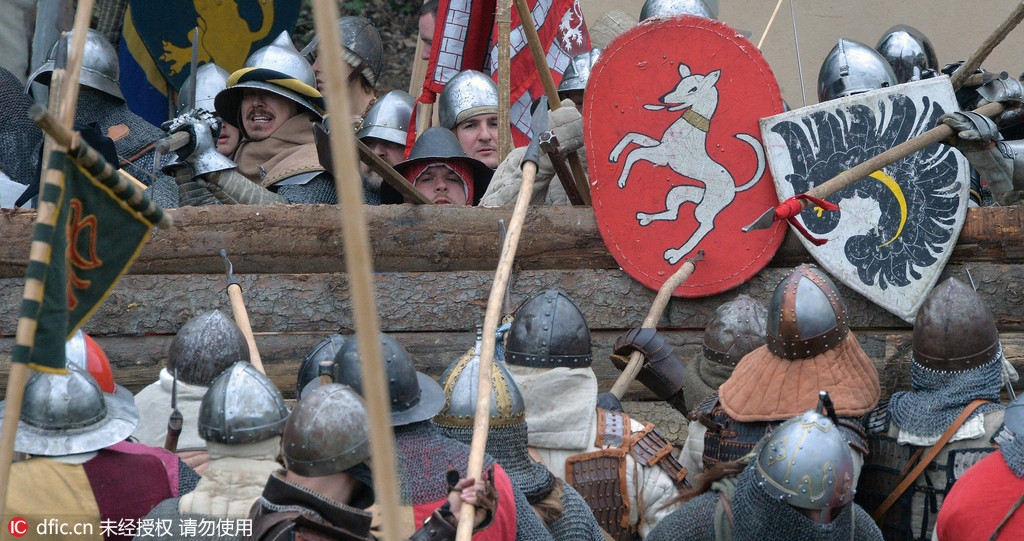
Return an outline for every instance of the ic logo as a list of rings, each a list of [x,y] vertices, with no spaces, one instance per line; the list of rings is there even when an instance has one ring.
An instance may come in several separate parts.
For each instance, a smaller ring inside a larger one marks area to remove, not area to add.
[[[9,533],[15,537],[23,537],[28,531],[27,521],[20,517],[16,517],[11,519],[8,526]]]

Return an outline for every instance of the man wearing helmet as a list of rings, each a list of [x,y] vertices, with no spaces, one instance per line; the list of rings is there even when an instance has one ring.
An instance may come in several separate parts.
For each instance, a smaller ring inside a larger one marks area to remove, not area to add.
[[[413,146],[408,159],[395,165],[396,171],[404,176],[411,184],[434,204],[448,204],[460,206],[476,204],[490,181],[493,172],[482,162],[465,155],[458,141],[451,132],[439,127],[433,127],[425,131]],[[403,198],[391,185],[381,185],[381,201],[386,204],[401,203]]]
[[[492,169],[498,167],[498,137],[499,129],[510,129],[506,127],[499,127],[497,117],[498,102],[497,87],[493,80],[482,72],[467,69],[453,77],[445,86],[438,98],[439,119],[441,126],[453,132],[467,155],[484,163]]]
[[[357,130],[370,108],[377,100],[378,95],[375,88],[382,69],[383,59],[383,45],[378,31],[371,20],[360,16],[344,16],[337,21],[337,28],[342,47],[343,69],[347,69],[344,76],[348,84],[348,93],[351,114]],[[317,88],[324,93],[323,78],[323,68],[321,60],[317,57],[312,65],[315,75]],[[319,37],[315,37],[300,54],[307,57],[312,55],[319,43]]]
[[[394,90],[385,94],[369,108],[356,134],[357,138],[362,142],[375,154],[390,165],[394,166],[404,159],[407,134],[415,99],[405,91]],[[364,197],[369,204],[379,204],[382,179],[378,174],[372,171],[364,163],[360,162],[360,170],[364,183]]]

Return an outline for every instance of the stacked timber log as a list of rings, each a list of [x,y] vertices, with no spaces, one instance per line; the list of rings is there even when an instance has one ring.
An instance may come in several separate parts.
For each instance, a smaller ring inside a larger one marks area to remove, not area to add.
[[[118,383],[135,392],[156,379],[175,331],[193,316],[213,308],[231,313],[219,249],[229,251],[245,296],[256,341],[268,373],[287,396],[294,393],[296,371],[303,357],[321,338],[333,332],[352,333],[353,325],[337,208],[307,205],[184,208],[171,211],[176,227],[167,231],[155,231],[135,263],[85,329],[108,354]],[[423,371],[437,378],[452,360],[473,346],[475,326],[481,324],[497,258],[498,219],[509,220],[512,208],[490,209],[402,205],[365,208],[371,236],[382,330],[404,344]],[[556,287],[569,293],[584,311],[592,331],[596,370],[602,391],[609,389],[619,373],[607,359],[616,337],[642,322],[656,294],[622,272],[603,244],[591,209],[582,207],[534,207],[529,210],[516,261],[511,297],[516,305],[543,289]],[[1021,372],[1024,365],[1024,207],[972,209],[943,278],[953,275],[967,281],[966,269],[996,317],[1006,355]],[[672,299],[659,325],[685,361],[700,355],[703,327],[717,306],[745,292],[766,305],[775,286],[792,266],[813,260],[791,234],[767,269],[736,290],[703,299]],[[880,372],[883,396],[909,388],[910,325],[840,284],[850,315],[850,324]],[[0,361],[9,361],[20,303],[34,211],[13,211],[0,221]],[[653,395],[635,382],[625,396],[627,410],[645,410],[650,421]],[[662,424],[684,426],[679,415],[661,407]],[[5,382],[9,362],[1,362],[0,381]]]

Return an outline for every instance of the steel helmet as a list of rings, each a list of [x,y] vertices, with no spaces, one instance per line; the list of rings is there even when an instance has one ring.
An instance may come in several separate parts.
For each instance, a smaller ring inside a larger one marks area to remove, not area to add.
[[[441,126],[450,130],[454,130],[456,126],[468,118],[481,114],[496,113],[498,106],[498,93],[496,84],[490,77],[481,72],[473,70],[464,70],[450,79],[438,97],[438,113]]]
[[[897,78],[892,68],[883,56],[867,45],[849,39],[839,39],[837,43],[827,55],[820,69],[818,79],[818,97],[821,102],[891,86],[897,84]]]
[[[82,64],[79,84],[98,90],[123,101],[124,97],[119,86],[119,61],[117,52],[107,39],[96,30],[89,29],[83,53]],[[25,86],[25,92],[28,92],[33,81],[49,86],[50,77],[55,68],[58,47],[64,47],[70,51],[72,32],[70,31],[61,36],[48,52],[46,60],[30,75]]]
[[[199,409],[198,433],[204,440],[226,444],[245,444],[266,440],[281,434],[289,412],[281,394],[272,381],[247,362],[237,362],[215,379],[204,396]]]

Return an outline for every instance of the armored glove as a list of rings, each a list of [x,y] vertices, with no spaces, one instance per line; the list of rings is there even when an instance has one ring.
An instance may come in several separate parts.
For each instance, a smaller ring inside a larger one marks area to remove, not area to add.
[[[548,127],[558,139],[563,154],[567,154],[583,147],[583,118],[571,100],[567,99],[562,101],[562,107],[549,113]]]
[[[636,328],[627,332],[616,341],[611,361],[618,369],[623,370],[628,363],[628,356],[634,351],[640,351],[644,356],[643,364],[636,378],[657,396],[685,415],[687,410],[683,394],[683,378],[685,367],[681,360],[674,353],[672,348],[655,329]]]
[[[1002,137],[993,121],[985,116],[971,112],[955,112],[942,115],[938,120],[953,129],[956,136],[956,147],[963,152],[975,152],[989,149],[998,141],[1002,140]]]
[[[221,126],[221,121],[210,113],[202,110],[197,110],[190,113],[177,117],[165,124],[170,134],[185,133],[189,134],[189,143],[175,150],[180,162],[187,164],[191,168],[193,177],[234,168],[236,164],[216,151],[216,142]]]

